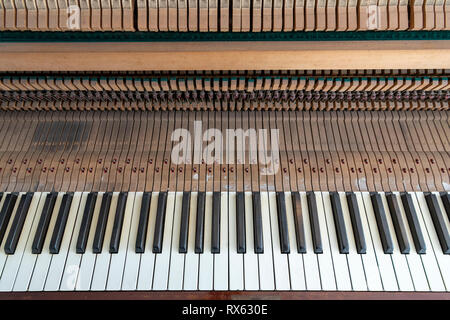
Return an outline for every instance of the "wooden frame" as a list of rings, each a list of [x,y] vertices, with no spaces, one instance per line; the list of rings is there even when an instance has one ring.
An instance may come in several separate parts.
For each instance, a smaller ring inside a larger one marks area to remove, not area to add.
[[[347,69],[445,69],[450,67],[450,41],[417,40],[417,41],[346,41],[302,42],[173,42],[131,43],[127,42],[109,43],[78,43],[74,42],[60,43],[0,43],[0,71],[105,71],[196,70],[313,70],[324,69],[328,70]]]
[[[110,300],[228,300],[291,300],[403,300],[407,299],[414,300],[450,300],[450,293],[440,292],[353,292],[344,291],[342,292],[332,291],[301,291],[293,292],[281,291],[277,292],[273,291],[197,291],[199,292],[187,291],[183,292],[177,291],[121,291],[117,292],[13,292],[9,293],[5,292],[0,293],[0,300],[28,300],[32,299],[49,300],[61,299],[68,300],[91,300],[95,299]]]

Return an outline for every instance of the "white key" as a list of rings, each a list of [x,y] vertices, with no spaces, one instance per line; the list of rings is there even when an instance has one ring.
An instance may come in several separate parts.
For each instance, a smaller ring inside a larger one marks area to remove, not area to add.
[[[275,282],[276,290],[290,290],[289,268],[287,254],[282,254],[281,249],[279,233],[277,211],[276,192],[269,192],[269,206],[271,221],[273,253],[274,264]]]
[[[158,192],[153,192],[151,197],[150,206],[149,217],[145,252],[141,254],[137,287],[137,290],[151,290],[153,278],[155,254],[152,252],[152,248],[155,226],[157,206],[159,194]]]
[[[8,257],[1,276],[0,285],[0,291],[12,291],[21,262],[23,257],[25,253],[27,243],[31,241],[30,231],[32,228],[34,221],[38,215],[36,214],[41,195],[41,193],[34,193],[28,212],[16,249],[15,254]],[[4,254],[3,250],[0,251]],[[4,235],[7,237],[7,234]]]
[[[59,253],[53,255],[47,278],[44,289],[46,291],[56,291],[59,289],[61,280],[63,275],[65,265],[71,239],[74,232],[74,226],[77,219],[81,219],[82,213],[77,215],[81,198],[81,192],[76,192],[73,197],[63,237],[62,239]]]
[[[336,290],[336,281],[333,267],[333,263],[331,254],[331,250],[327,232],[330,232],[327,228],[326,220],[325,216],[326,214],[325,210],[323,206],[322,196],[321,192],[315,192],[316,198],[317,209],[318,217],[322,239],[323,253],[318,255],[319,266],[322,286],[322,290]]]
[[[185,260],[184,279],[183,286],[183,290],[198,290],[198,273],[199,259],[198,254],[195,254],[195,239],[196,219],[198,192],[191,192],[190,198],[189,219],[188,246],[186,255]],[[228,262],[228,251],[227,253],[227,264]]]
[[[417,198],[420,209],[425,226],[426,224],[426,229],[430,238],[436,258],[445,287],[448,292],[450,289],[450,255],[444,255],[438,239],[438,238],[431,216],[426,203],[425,197],[423,193],[416,193]]]
[[[362,260],[362,255],[357,253],[357,251],[351,220],[346,197],[344,192],[339,192],[340,200],[348,238],[349,248],[349,254],[347,254],[348,264],[351,280],[352,285],[352,289],[356,291],[367,291],[368,289],[366,280],[366,276],[364,272],[364,268]]]
[[[291,287],[292,290],[306,290],[305,276],[303,264],[303,255],[298,252],[296,236],[296,231],[293,210],[292,196],[290,191],[285,193],[286,212],[288,228],[289,235],[290,251],[288,255]]]
[[[112,196],[110,208],[107,220],[107,223],[105,231],[103,244],[101,253],[96,254],[95,265],[92,278],[91,289],[93,291],[105,291],[108,277],[108,273],[111,260],[111,255],[109,252],[109,248],[113,227],[116,211],[119,194],[119,192],[114,192]],[[96,228],[97,224],[93,227]]]
[[[393,244],[393,252],[391,256],[399,287],[399,291],[413,291],[414,289],[410,272],[407,262],[405,254],[401,254],[397,242],[395,230],[392,222],[392,218],[389,209],[386,198],[385,193],[380,193],[382,201],[386,215],[389,229],[392,238]]]
[[[171,246],[172,226],[174,209],[175,201],[175,192],[168,192],[167,199],[165,221],[162,248],[162,253],[156,254],[155,261],[155,266],[152,290],[167,290],[168,282],[169,266]]]
[[[312,239],[311,227],[306,194],[305,192],[301,192],[300,194],[302,209],[302,215],[304,226],[306,249],[307,249],[305,254],[303,254],[303,258],[305,271],[306,289],[309,290],[321,290],[321,282],[318,261],[318,255],[314,253],[314,249]],[[323,230],[321,233],[322,238],[324,237]]]
[[[362,195],[366,216],[368,223],[377,260],[382,280],[382,283],[385,291],[397,291],[399,290],[397,281],[390,254],[384,254],[380,237],[376,221],[375,215],[373,211],[372,204],[369,192],[363,192]]]
[[[214,266],[213,255],[211,252],[212,221],[212,192],[206,192],[205,206],[204,229],[204,249],[202,254],[199,254],[199,290],[213,290]]]
[[[184,263],[185,254],[179,252],[179,243],[181,224],[182,203],[183,197],[183,192],[177,192],[176,195],[174,217],[172,237],[172,243],[170,263],[169,283],[168,290],[181,290],[183,285],[183,281]]]
[[[261,202],[261,211],[262,225],[263,237],[264,251],[262,254],[258,254],[259,262],[259,267],[260,289],[263,290],[275,290],[275,282],[273,265],[272,244],[271,231],[270,218],[269,201],[267,192],[260,192]]]
[[[229,272],[230,290],[244,290],[243,275],[243,255],[238,253],[237,252],[236,209],[236,192],[229,192],[228,198],[229,202],[228,208],[229,210],[229,261],[230,265]]]
[[[8,234],[15,216],[21,197],[25,194],[23,193],[19,193],[19,194],[14,205],[13,211],[12,212],[10,218],[2,240],[0,244],[0,248],[4,248],[5,243],[7,239]],[[5,250],[0,250],[0,276],[9,255],[8,255],[3,251]],[[6,194],[4,194],[3,198],[6,198]],[[1,210],[3,206],[1,206],[0,209]]]
[[[76,247],[79,233],[87,199],[88,192],[84,192],[81,196],[80,205],[79,204],[78,214],[74,228],[74,232],[73,233],[62,276],[62,278],[59,290],[64,291],[70,291],[75,290],[76,285],[80,267],[81,258],[81,254],[76,253]],[[100,201],[98,197],[96,201]]]
[[[132,216],[130,224],[130,232],[126,249],[126,258],[124,267],[122,284],[121,289],[124,290],[136,290],[139,271],[139,266],[141,258],[141,254],[136,253],[136,241],[140,217],[140,213],[143,195],[143,192],[136,192],[134,200]]]
[[[221,192],[220,222],[220,253],[214,255],[214,290],[228,290],[228,196],[227,192]]]
[[[426,247],[426,254],[420,255],[425,271],[429,286],[431,291],[444,291],[445,289],[444,283],[442,278],[436,258],[435,249],[432,245],[430,239],[426,226],[422,217],[421,209],[418,203],[417,198],[415,193],[409,193],[411,197],[413,204],[418,220],[423,236]]]
[[[78,272],[78,276],[75,282],[75,290],[86,291],[90,290],[91,287],[92,277],[94,270],[96,258],[96,254],[93,251],[93,243],[95,235],[96,228],[98,221],[101,204],[103,198],[104,192],[99,192],[97,196],[96,202],[89,232],[88,240],[86,245],[86,249],[84,254],[80,254],[81,260],[80,266]],[[73,277],[77,271],[75,267],[73,267],[68,269],[69,276]]]
[[[253,220],[253,215],[252,192],[245,192],[244,195],[245,212],[246,230],[246,252],[244,255],[244,286],[245,290],[259,290],[259,277],[258,260],[257,256],[254,251],[254,243]]]
[[[127,250],[128,239],[130,234],[130,228],[133,211],[133,206],[134,202],[135,194],[134,192],[128,192],[123,221],[122,229],[120,238],[118,254],[111,254],[111,259],[107,283],[107,290],[112,290],[116,291],[121,289],[122,283],[123,274]]]
[[[427,280],[423,264],[420,257],[416,251],[408,222],[400,196],[398,192],[395,192],[400,212],[403,220],[405,224],[406,233],[408,240],[410,244],[410,253],[406,256],[411,273],[415,291],[429,291],[430,289]]]
[[[348,264],[346,254],[342,254],[339,252],[339,248],[337,240],[337,234],[331,205],[330,196],[328,192],[322,192],[322,196],[323,206],[325,214],[325,219],[326,225],[328,232],[328,239],[331,251],[331,257],[332,257],[335,274],[337,287],[337,290],[341,290],[348,291],[352,290],[352,285],[350,279]],[[346,232],[350,226],[347,225],[345,226]]]
[[[37,257],[36,263],[33,272],[28,291],[43,291],[45,283],[53,255],[49,251],[49,246],[61,203],[64,193],[59,193],[56,200],[47,232],[42,251]]]
[[[450,222],[447,214],[446,213],[442,200],[438,192],[433,192],[437,199],[438,205],[439,203],[440,208],[447,230],[450,231]],[[443,266],[443,270],[450,270],[450,269],[446,267],[450,267],[450,255],[448,254],[442,254],[442,251],[440,252],[441,256],[441,261],[442,261],[441,265]],[[443,277],[446,285],[447,291],[450,291],[450,272],[447,272],[443,271],[444,273]]]
[[[38,227],[39,221],[45,202],[48,193],[42,193],[40,197],[38,206],[35,215],[33,222],[25,248],[25,250],[22,258],[17,276],[14,284],[13,291],[27,291],[29,284],[37,258],[37,255],[32,253],[32,246],[37,227]]]
[[[380,271],[377,262],[375,249],[369,226],[362,195],[363,194],[359,192],[355,192],[358,207],[363,231],[365,237],[366,245],[366,253],[361,255],[364,267],[367,282],[368,290],[371,291],[383,291],[383,287],[381,279]]]

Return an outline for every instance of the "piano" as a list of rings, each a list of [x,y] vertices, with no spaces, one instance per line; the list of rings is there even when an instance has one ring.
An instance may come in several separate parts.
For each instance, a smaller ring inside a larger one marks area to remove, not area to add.
[[[0,298],[115,298],[184,299],[235,298],[306,299],[401,298],[450,299],[450,1],[397,1],[185,0],[0,0],[0,264]]]

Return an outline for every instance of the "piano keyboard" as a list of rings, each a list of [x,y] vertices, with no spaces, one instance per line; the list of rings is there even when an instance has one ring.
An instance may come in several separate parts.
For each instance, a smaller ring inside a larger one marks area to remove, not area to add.
[[[331,31],[396,30],[450,30],[450,6],[448,1],[440,0],[432,1],[412,0],[386,1],[354,0],[344,1],[303,0],[299,1],[287,0],[208,0],[82,0],[78,1],[68,0],[37,1],[23,0],[1,0],[0,5],[0,30],[27,31],[140,31],[163,32],[172,31],[185,32],[256,32]]]
[[[205,290],[277,290],[374,291],[450,291],[450,194],[445,192],[275,192],[259,191],[252,192],[26,192],[1,194],[0,209],[0,291],[32,291]]]

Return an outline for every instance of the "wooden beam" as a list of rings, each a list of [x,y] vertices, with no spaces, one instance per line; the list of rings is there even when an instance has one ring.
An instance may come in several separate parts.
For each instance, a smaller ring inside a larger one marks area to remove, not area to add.
[[[441,69],[450,68],[450,41],[388,41],[298,42],[185,42],[129,43],[125,42],[107,43],[0,43],[0,71],[131,71],[170,70],[282,70],[385,69]]]
[[[323,291],[247,291],[182,291],[126,291],[120,292],[118,291],[104,292],[0,292],[0,300],[30,300],[34,299],[45,300],[53,300],[57,299],[72,300],[89,300],[93,299],[110,300],[213,300],[253,300],[255,299],[262,300],[358,300],[450,300],[450,293],[444,292],[377,292]]]

